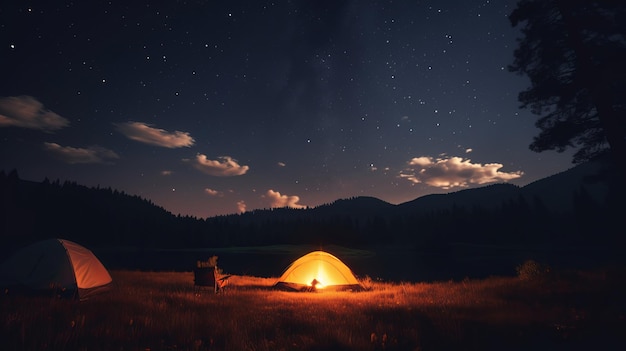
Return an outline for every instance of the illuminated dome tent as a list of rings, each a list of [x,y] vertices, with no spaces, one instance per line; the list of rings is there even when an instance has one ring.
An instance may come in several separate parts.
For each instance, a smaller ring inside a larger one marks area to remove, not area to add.
[[[315,251],[301,257],[295,261],[289,266],[278,280],[274,287],[297,291],[322,289],[327,290],[351,290],[356,291],[363,290],[362,286],[351,271],[349,267],[336,257],[329,253],[322,251]]]

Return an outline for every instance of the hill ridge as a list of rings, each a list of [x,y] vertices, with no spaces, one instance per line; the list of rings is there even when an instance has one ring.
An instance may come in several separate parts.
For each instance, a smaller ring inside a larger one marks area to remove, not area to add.
[[[19,179],[16,171],[9,174],[0,171],[0,190],[2,195],[0,237],[13,246],[42,238],[62,237],[97,246],[129,246],[170,248],[248,246],[283,244],[333,244],[353,246],[388,244],[435,245],[454,241],[482,243],[542,242],[544,234],[558,231],[560,236],[549,240],[587,241],[585,230],[606,230],[610,234],[611,212],[617,210],[606,203],[608,188],[606,181],[591,183],[585,180],[598,173],[599,164],[581,165],[522,187],[507,183],[499,183],[442,194],[430,194],[397,205],[369,196],[357,196],[306,209],[268,209],[201,219],[190,216],[176,216],[148,200],[109,188],[89,188],[75,183],[45,180],[39,183]],[[480,232],[471,228],[484,228]]]

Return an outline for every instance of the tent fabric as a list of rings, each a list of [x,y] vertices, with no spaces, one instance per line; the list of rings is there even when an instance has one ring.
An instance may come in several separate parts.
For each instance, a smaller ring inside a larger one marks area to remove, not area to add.
[[[349,267],[336,257],[327,252],[321,251],[314,251],[301,257],[295,261],[289,266],[278,280],[275,286],[292,290],[306,290],[310,288],[336,290],[362,290],[362,286],[352,272]]]
[[[88,289],[98,287],[102,285],[110,283],[112,279],[106,269],[90,250],[73,242],[65,240],[59,240],[65,247],[72,264],[77,287],[81,289]]]
[[[84,247],[71,241],[60,239],[50,239],[35,243],[18,251],[0,266],[0,285],[7,287],[21,287],[36,291],[53,291],[60,294],[69,296],[73,295],[83,299],[95,289],[99,289],[108,285],[113,281],[107,270],[93,253]]]

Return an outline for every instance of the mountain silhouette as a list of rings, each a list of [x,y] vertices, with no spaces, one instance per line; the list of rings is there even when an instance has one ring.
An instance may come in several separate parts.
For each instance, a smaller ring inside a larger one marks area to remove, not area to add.
[[[599,160],[586,163],[522,187],[510,184],[495,184],[443,194],[427,195],[396,205],[371,197],[362,196],[345,199],[307,209],[284,208],[257,210],[239,214],[212,217],[204,219],[190,216],[176,216],[148,200],[108,188],[89,188],[75,183],[45,180],[41,183],[19,179],[16,171],[0,173],[1,216],[0,236],[6,244],[5,251],[36,240],[52,237],[60,237],[99,247],[118,247],[122,246],[182,248],[273,245],[278,244],[333,244],[355,246],[398,244],[423,247],[437,247],[453,242],[492,243],[522,243],[579,244],[594,241],[608,242],[621,241],[621,226],[617,226],[620,211],[624,210],[623,199],[610,203],[609,183],[604,171],[605,161]]]

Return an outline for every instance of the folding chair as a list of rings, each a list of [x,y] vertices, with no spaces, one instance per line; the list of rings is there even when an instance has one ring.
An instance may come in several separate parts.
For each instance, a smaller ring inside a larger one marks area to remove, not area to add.
[[[219,270],[217,266],[215,266],[214,273],[214,277],[216,284],[216,293],[222,292],[226,291],[226,287],[229,283],[229,279],[232,275],[222,275],[220,272],[220,268]]]
[[[196,294],[199,294],[202,287],[208,287],[213,288],[215,294],[226,290],[224,289],[228,284],[229,279],[232,275],[221,275],[216,264],[217,256],[214,256],[207,261],[197,261],[196,266],[193,271],[194,273],[194,289]]]

